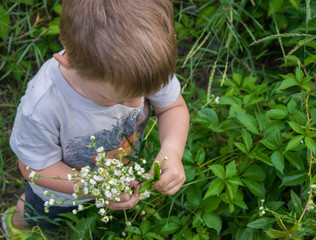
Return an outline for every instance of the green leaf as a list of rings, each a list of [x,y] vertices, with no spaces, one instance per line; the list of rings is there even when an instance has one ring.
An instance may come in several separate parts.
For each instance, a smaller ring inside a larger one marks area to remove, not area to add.
[[[228,182],[232,184],[237,185],[244,186],[244,185],[239,177],[233,177],[226,179],[225,183],[226,182]]]
[[[202,217],[202,218],[204,222],[208,228],[212,228],[216,230],[217,232],[217,234],[219,234],[222,228],[222,222],[220,217],[214,213],[203,212]]]
[[[142,235],[146,234],[150,229],[151,227],[151,222],[148,220],[143,220],[141,223],[140,227]]]
[[[293,6],[297,9],[298,9],[300,2],[300,0],[289,0],[292,5]]]
[[[213,109],[207,108],[204,109],[198,112],[196,117],[191,120],[194,122],[196,122],[206,126],[218,126],[218,117],[216,113]]]
[[[248,209],[247,205],[246,204],[243,200],[243,196],[244,198],[242,191],[243,190],[238,190],[237,194],[236,195],[232,201],[234,204],[244,209]]]
[[[243,143],[237,143],[239,142],[233,144],[236,146],[239,150],[242,150],[240,151],[246,154],[248,153],[248,151],[246,147]]]
[[[141,232],[139,228],[133,226],[129,226],[128,228],[127,226],[124,230],[127,232],[139,235],[141,235]]]
[[[154,162],[153,173],[153,180],[155,181],[159,181],[160,179],[160,173],[161,169],[160,171],[160,166],[158,161],[156,161]]]
[[[281,186],[279,187],[286,186],[292,186],[299,185],[304,182],[308,180],[308,173],[306,169],[302,170],[296,170],[289,173],[285,176],[283,177]]]
[[[251,135],[247,130],[243,129],[242,130],[242,137],[247,149],[247,153],[248,152],[251,150],[252,144],[252,139]]]
[[[218,164],[214,164],[209,167],[212,171],[214,175],[222,179],[226,178],[225,177],[225,172],[224,167]]]
[[[269,166],[273,166],[273,163],[272,163],[270,158],[265,154],[261,152],[256,152],[255,155],[256,159],[257,158],[264,163]]]
[[[265,115],[270,118],[275,119],[282,119],[286,117],[287,116],[287,112],[284,111],[279,109],[272,109],[268,111],[267,111]]]
[[[201,164],[205,161],[205,152],[204,148],[201,147],[198,151],[195,159],[196,163],[196,164],[200,165]]]
[[[291,201],[294,207],[295,211],[297,214],[298,215],[300,216],[302,214],[303,210],[302,205],[302,201],[298,195],[297,195],[292,189],[290,193],[291,197]]]
[[[151,189],[151,188],[155,181],[152,179],[149,180],[144,183],[143,184],[141,188],[138,193],[141,194],[145,192],[147,190]]]
[[[255,195],[260,197],[264,197],[265,193],[265,190],[264,185],[259,183],[255,181],[244,178],[242,178],[243,183],[244,183],[249,190],[251,192]]]
[[[147,238],[151,239],[164,240],[165,238],[161,236],[156,233],[152,232],[149,232],[145,234],[145,238],[143,239],[147,239]]]
[[[243,112],[236,112],[237,118],[241,123],[242,124],[246,127],[246,129],[257,135],[259,134],[259,133],[256,121],[252,116],[247,114]]]
[[[304,164],[301,158],[296,153],[292,152],[289,151],[284,154],[285,158],[291,163],[291,165],[295,167],[296,169],[301,170],[305,168],[304,165]]]
[[[259,142],[261,143],[269,149],[272,150],[277,150],[278,148],[278,146],[273,142],[269,139],[264,139]]]
[[[271,156],[271,158],[272,162],[276,169],[280,171],[282,173],[283,173],[284,165],[285,167],[284,162],[284,158],[283,154],[279,151],[275,151]]]
[[[308,136],[306,136],[304,140],[305,144],[309,150],[311,150],[314,154],[316,151],[316,145],[312,138]]]
[[[223,190],[225,186],[225,183],[220,179],[215,179],[217,180],[213,180],[210,185],[204,197],[204,199],[210,197],[210,196],[214,196],[220,194]]]
[[[191,151],[186,148],[184,151],[183,156],[183,160],[187,162],[194,163],[194,158],[191,152]]]
[[[283,4],[283,0],[270,0],[269,8],[268,13],[269,17],[270,16],[278,12],[280,8],[281,8]]]
[[[226,173],[225,177],[226,179],[229,178],[233,177],[237,172],[235,161],[232,161],[226,165]]]
[[[10,24],[11,26],[10,20],[10,16],[8,12],[0,5],[0,39],[1,37],[4,41],[7,36],[8,36],[9,30]]]
[[[304,130],[298,123],[294,122],[288,122],[290,121],[287,122],[292,129],[296,132],[300,134],[305,134],[305,131]]]
[[[194,184],[192,184],[186,189],[185,194],[186,192],[188,202],[192,204],[194,206],[200,206],[200,205],[202,201],[202,194],[200,189],[198,185]]]
[[[288,88],[299,85],[297,81],[293,78],[285,78],[285,81],[284,79],[278,89],[279,90],[287,89]]]
[[[97,216],[92,216],[90,217],[81,219],[81,220],[76,224],[75,229],[79,230],[74,232],[71,236],[71,240],[80,240],[87,239],[89,235],[90,232],[93,231],[95,223],[97,219]]]
[[[303,140],[304,136],[305,135],[300,135],[296,136],[289,141],[288,143],[285,151],[288,151],[294,148]]]
[[[258,165],[257,164],[249,167],[242,175],[242,177],[252,180],[257,181],[264,181],[266,177],[266,175],[262,168]]]
[[[173,222],[169,222],[167,223],[162,227],[160,231],[161,231],[162,234],[167,235],[175,233],[180,227],[181,225],[179,223]]]
[[[296,68],[295,73],[296,78],[299,83],[301,83],[304,77],[304,75],[303,71],[298,68]]]
[[[260,131],[263,132],[267,126],[269,122],[269,120],[264,114],[260,113],[256,113],[256,117],[259,127]]]
[[[273,218],[263,217],[258,219],[257,219],[247,224],[247,227],[255,229],[264,229],[268,227],[274,223],[275,221],[275,219]]]
[[[216,196],[213,196],[209,197],[203,200],[202,205],[204,207],[204,211],[211,212],[217,209],[221,201],[221,198],[220,198]]]
[[[235,196],[238,190],[238,185],[233,184],[227,181],[225,182],[226,188],[226,190],[230,198],[230,199],[234,199]]]
[[[273,229],[268,229],[270,230],[265,231],[269,237],[274,238],[274,239],[284,237],[288,234],[287,232]]]

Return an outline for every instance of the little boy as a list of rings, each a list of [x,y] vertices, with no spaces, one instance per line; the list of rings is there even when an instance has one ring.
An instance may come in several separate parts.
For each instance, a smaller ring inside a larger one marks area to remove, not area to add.
[[[158,124],[161,149],[155,160],[161,161],[168,155],[168,160],[162,164],[161,180],[152,187],[161,193],[171,195],[177,192],[185,181],[185,175],[181,160],[188,132],[189,118],[187,107],[180,93],[180,84],[174,74],[177,56],[177,46],[173,21],[172,5],[169,0],[63,0],[60,24],[60,39],[65,50],[57,54],[43,65],[37,74],[30,82],[18,108],[9,144],[18,158],[18,164],[23,176],[28,180],[30,171],[25,170],[27,166],[44,176],[66,178],[73,168],[79,169],[87,165],[93,166],[94,150],[89,148],[90,136],[95,136],[96,147],[104,147],[110,158],[117,158],[118,148],[123,147],[128,154],[133,154],[133,147],[138,147],[150,113],[150,103],[158,119]],[[42,194],[47,190],[60,199],[71,200],[75,182],[45,178],[34,180],[35,185],[27,184],[25,192],[21,197],[27,204],[19,200],[16,207],[16,212],[12,219],[13,228],[24,229],[30,226],[49,227],[47,222],[32,220],[33,208],[40,214],[54,218],[60,213],[70,211],[74,207],[69,204],[51,207],[48,215],[44,211],[44,202],[50,198]],[[111,201],[107,208],[114,210],[131,209],[139,200],[139,196],[135,193],[130,196],[122,193],[120,202]],[[87,198],[80,201],[84,202],[91,200]]]

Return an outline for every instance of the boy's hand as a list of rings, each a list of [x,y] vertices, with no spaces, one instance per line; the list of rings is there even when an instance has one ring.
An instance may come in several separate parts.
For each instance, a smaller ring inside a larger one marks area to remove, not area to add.
[[[154,184],[152,188],[163,194],[168,195],[172,195],[176,193],[181,187],[185,181],[186,178],[183,166],[181,160],[181,158],[170,149],[170,150],[164,149],[166,150],[162,149],[161,150],[155,160],[160,162],[161,173],[160,180]],[[168,159],[167,159],[164,163],[163,160],[166,155]],[[148,172],[152,174],[153,168]]]
[[[140,197],[136,192],[138,192],[140,187],[138,185],[137,187],[138,183],[137,181],[133,181],[129,186],[132,188],[136,186],[136,191],[131,195],[124,193],[120,195],[120,201],[110,201],[110,203],[106,206],[111,210],[125,210],[131,208],[137,204],[140,199]]]
[[[120,200],[119,202],[115,201],[110,201],[110,203],[106,206],[111,210],[125,210],[131,208],[137,204],[140,199],[140,196],[135,193],[131,194],[133,195],[125,194],[121,194],[120,196]]]

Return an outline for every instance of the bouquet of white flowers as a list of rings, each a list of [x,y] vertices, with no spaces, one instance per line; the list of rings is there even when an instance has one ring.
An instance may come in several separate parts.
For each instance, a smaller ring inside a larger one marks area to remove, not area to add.
[[[120,149],[120,159],[108,159],[103,147],[96,148],[94,141],[95,137],[91,136],[91,142],[89,146],[95,148],[96,152],[96,157],[95,157],[97,169],[93,170],[88,166],[82,167],[79,173],[73,168],[74,174],[68,174],[68,179],[64,180],[75,181],[73,180],[84,183],[79,185],[77,184],[74,185],[73,201],[73,205],[77,205],[76,201],[86,195],[92,196],[95,200],[95,206],[100,209],[98,212],[101,216],[101,220],[106,223],[113,217],[108,215],[108,207],[109,201],[120,201],[120,194],[125,193],[131,195],[135,189],[131,189],[130,184],[134,181],[140,183],[144,182],[139,192],[142,200],[150,196],[150,190],[153,184],[160,179],[160,169],[159,162],[155,161],[153,170],[154,170],[153,176],[149,175],[141,165],[137,163],[130,165],[125,165],[122,163],[122,159],[125,155],[124,149]],[[53,195],[51,200],[45,202],[45,209],[47,213],[50,206],[62,203],[66,201],[60,201],[56,202]],[[29,179],[38,179],[46,176],[42,176],[33,171],[29,175]],[[77,209],[73,210],[74,214],[84,209],[83,205],[79,204]],[[142,164],[146,164],[146,160],[142,160]],[[47,190],[44,194],[48,195]],[[163,160],[167,160],[167,157]]]

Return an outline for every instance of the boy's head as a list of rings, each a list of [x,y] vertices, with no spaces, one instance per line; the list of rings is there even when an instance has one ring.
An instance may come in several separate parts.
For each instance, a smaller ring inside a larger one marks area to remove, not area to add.
[[[169,82],[169,76],[174,73],[177,56],[177,45],[174,27],[172,6],[170,0],[63,0],[63,5],[60,24],[60,39],[67,53],[70,66],[75,70],[80,77],[96,81],[107,81],[116,89],[129,96],[146,96],[158,90],[163,85]]]

